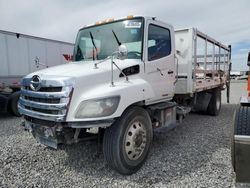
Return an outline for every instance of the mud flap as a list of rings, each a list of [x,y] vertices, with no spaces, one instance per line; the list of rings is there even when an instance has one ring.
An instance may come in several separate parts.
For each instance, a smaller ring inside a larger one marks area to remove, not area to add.
[[[212,96],[211,93],[199,92],[201,93],[196,93],[196,97],[193,109],[193,111],[201,111],[205,112],[207,110],[210,100]]]

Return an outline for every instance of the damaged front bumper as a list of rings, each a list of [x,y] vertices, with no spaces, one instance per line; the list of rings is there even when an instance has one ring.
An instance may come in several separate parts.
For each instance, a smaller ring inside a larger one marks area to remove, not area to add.
[[[63,143],[67,143],[67,140],[66,140],[64,135],[63,134],[62,127],[58,125],[51,126],[39,125],[33,123],[28,121],[25,121],[25,130],[28,130],[34,137],[37,141],[38,142],[44,145],[57,149],[58,145],[59,144]]]
[[[69,144],[78,143],[79,141],[91,139],[94,137],[93,134],[88,134],[86,133],[86,129],[93,128],[103,128],[111,126],[111,124],[115,121],[113,120],[98,121],[90,122],[72,122],[68,123],[62,122],[61,123],[57,122],[46,121],[42,120],[38,120],[34,121],[34,119],[26,118],[25,121],[25,130],[27,130],[32,133],[32,134],[37,141],[38,142],[42,144],[52,148],[57,149],[59,144]]]

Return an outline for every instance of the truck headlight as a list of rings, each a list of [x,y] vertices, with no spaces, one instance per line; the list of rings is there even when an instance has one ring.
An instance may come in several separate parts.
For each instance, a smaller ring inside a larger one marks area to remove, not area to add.
[[[76,113],[75,118],[88,118],[103,117],[111,115],[115,112],[118,106],[120,99],[120,97],[119,96],[115,96],[113,97],[97,99],[82,101],[78,108]]]

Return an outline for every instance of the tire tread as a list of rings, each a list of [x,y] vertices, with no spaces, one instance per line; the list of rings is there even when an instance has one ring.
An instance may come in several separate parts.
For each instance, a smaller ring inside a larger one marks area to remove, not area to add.
[[[218,110],[217,111],[216,104],[217,98],[218,96],[221,104],[221,91],[218,87],[217,89],[212,90],[212,95],[210,101],[208,105],[207,112],[207,114],[214,116],[215,116],[219,115],[220,109]],[[219,107],[221,108],[221,106]]]
[[[235,130],[236,128],[235,133],[238,135],[246,135],[250,136],[250,107],[246,106],[240,106],[237,111],[237,120]]]

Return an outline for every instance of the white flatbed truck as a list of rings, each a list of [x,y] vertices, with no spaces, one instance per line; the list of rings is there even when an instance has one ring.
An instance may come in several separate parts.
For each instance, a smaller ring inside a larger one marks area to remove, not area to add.
[[[92,128],[98,128],[98,134],[102,140],[104,157],[110,167],[122,174],[131,174],[140,169],[147,157],[153,136],[153,129],[163,127],[169,128],[173,127],[179,122],[191,111],[202,111],[211,115],[218,115],[221,107],[221,90],[225,88],[229,79],[230,55],[231,51],[229,47],[221,43],[193,28],[174,31],[173,26],[160,21],[153,17],[129,16],[121,19],[109,19],[80,29],[77,36],[74,51],[73,60],[71,64],[57,66],[27,75],[22,82],[21,96],[19,102],[19,110],[25,120],[25,127],[31,132],[38,142],[54,148],[63,143],[69,144],[84,140],[90,133]]]
[[[24,34],[0,30],[0,58],[1,56],[0,65],[0,111],[9,111],[16,116],[20,116],[17,107],[17,102],[19,98],[20,94],[21,85],[21,81],[24,76],[30,73],[49,67],[53,66],[67,63],[69,59],[73,52],[73,44],[65,42],[42,38]]]

